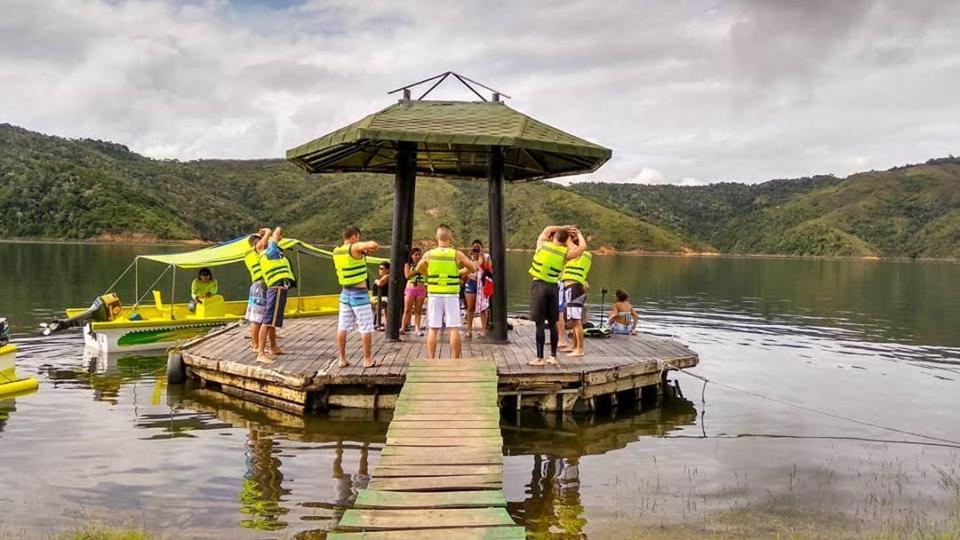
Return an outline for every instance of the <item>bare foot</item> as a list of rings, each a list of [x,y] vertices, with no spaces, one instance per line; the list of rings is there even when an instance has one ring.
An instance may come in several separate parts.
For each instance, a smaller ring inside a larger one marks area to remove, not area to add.
[[[552,365],[558,365],[558,363],[556,357],[552,356],[546,359],[546,363]]]
[[[338,366],[342,368],[348,367],[350,364],[346,361],[347,360],[342,358],[338,358]]]
[[[545,364],[543,359],[541,358],[537,358],[535,359],[530,361],[529,360],[527,364],[531,366],[544,366]]]
[[[265,353],[259,353],[256,360],[259,362],[266,363],[273,363],[273,359],[269,354]]]
[[[570,353],[575,351],[576,350],[572,347],[568,346],[558,346],[558,350],[559,352]]]
[[[271,354],[274,356],[281,355],[285,354],[285,352],[278,348],[275,348],[271,350]]]
[[[567,356],[574,357],[584,357],[585,355],[583,351],[569,351]]]
[[[375,366],[379,365],[371,360],[365,360],[363,364],[363,369],[377,367]]]

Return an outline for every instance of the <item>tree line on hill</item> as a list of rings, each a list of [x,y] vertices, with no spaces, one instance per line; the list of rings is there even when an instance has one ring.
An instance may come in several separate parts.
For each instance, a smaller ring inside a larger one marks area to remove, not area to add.
[[[828,175],[750,185],[730,182],[698,186],[579,183],[566,187],[547,182],[508,184],[506,191],[507,243],[511,248],[530,248],[541,227],[550,223],[575,223],[591,234],[592,245],[618,251],[673,253],[715,252],[741,254],[907,257],[960,257],[960,159],[951,156],[922,164],[856,174],[843,179]],[[291,235],[326,245],[337,242],[342,225],[355,222],[370,237],[389,241],[392,215],[392,178],[373,174],[309,175],[283,160],[205,160],[185,162],[146,158],[117,143],[92,140],[74,140],[44,135],[0,123],[0,238],[218,240],[236,237],[261,225],[284,224]],[[422,177],[417,184],[415,239],[428,240],[439,223],[451,224],[461,242],[487,237],[486,183]]]

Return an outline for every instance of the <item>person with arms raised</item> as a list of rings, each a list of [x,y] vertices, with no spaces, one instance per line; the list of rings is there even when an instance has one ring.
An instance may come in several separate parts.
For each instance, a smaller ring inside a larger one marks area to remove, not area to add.
[[[258,338],[258,361],[268,363],[273,362],[273,356],[284,354],[277,345],[276,336],[276,329],[282,327],[283,323],[288,290],[296,286],[296,280],[289,259],[284,255],[279,243],[282,238],[282,229],[278,225],[269,236],[265,235],[258,243],[260,270],[266,289],[264,315]],[[269,339],[270,352],[265,351]]]
[[[364,356],[363,368],[375,367],[372,357],[372,333],[374,329],[373,313],[367,285],[367,255],[374,253],[380,248],[376,241],[360,241],[360,229],[355,226],[347,226],[343,232],[343,244],[333,249],[333,260],[338,282],[342,288],[339,304],[339,312],[337,338],[338,352],[338,365],[343,368],[349,365],[346,358],[346,346],[347,334],[356,327],[361,336]]]
[[[586,240],[577,228],[570,226],[547,226],[537,238],[536,250],[528,272],[532,277],[530,288],[530,317],[536,325],[535,343],[536,347],[536,358],[527,363],[532,366],[544,366],[545,332],[548,327],[551,339],[551,355],[546,359],[546,363],[557,365],[556,357],[558,342],[557,324],[559,315],[558,283],[566,263],[580,256],[586,247]],[[576,236],[575,243],[570,235]]]

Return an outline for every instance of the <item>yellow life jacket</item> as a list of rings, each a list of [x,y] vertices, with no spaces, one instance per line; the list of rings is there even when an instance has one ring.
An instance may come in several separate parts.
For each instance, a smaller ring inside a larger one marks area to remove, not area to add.
[[[367,275],[366,258],[356,259],[350,253],[350,248],[351,244],[345,244],[333,249],[333,260],[339,285],[346,287],[354,286],[365,282]]]
[[[528,272],[534,279],[543,281],[547,283],[556,283],[560,277],[564,267],[565,258],[567,251],[566,246],[561,246],[549,242],[543,244],[535,253],[530,268]]]
[[[587,277],[592,264],[592,254],[585,250],[580,256],[567,262],[561,276],[561,281],[566,281],[570,280],[575,281],[586,286]]]
[[[460,277],[456,259],[456,252],[453,248],[445,247],[438,247],[429,251],[427,279],[427,291],[431,294],[446,294],[457,295],[460,291]]]
[[[295,286],[296,282],[290,262],[285,256],[275,259],[269,259],[264,252],[260,258],[260,267],[263,278],[267,287],[272,287],[278,284],[285,279],[290,281],[290,286]]]
[[[260,260],[260,255],[254,250],[252,250],[246,254],[244,258],[244,262],[250,274],[251,280],[252,283],[263,278],[261,271]]]

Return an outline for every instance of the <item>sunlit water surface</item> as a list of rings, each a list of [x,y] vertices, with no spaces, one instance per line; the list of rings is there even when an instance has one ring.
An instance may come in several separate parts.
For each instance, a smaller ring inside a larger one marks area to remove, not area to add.
[[[807,530],[830,537],[883,531],[909,535],[918,530],[950,530],[960,495],[960,425],[956,417],[960,400],[960,265],[949,263],[597,256],[589,300],[599,309],[601,288],[628,290],[643,317],[643,331],[676,337],[699,352],[702,362],[693,372],[715,384],[683,374],[673,375],[683,394],[661,408],[625,407],[591,416],[521,414],[504,418],[505,463],[504,484],[511,515],[534,535],[553,537],[700,534],[723,531],[754,536]],[[172,538],[322,538],[370,478],[384,441],[390,414],[340,410],[327,416],[303,418],[252,406],[213,391],[165,385],[164,357],[97,358],[85,356],[77,333],[43,339],[35,337],[35,326],[66,306],[88,305],[139,252],[183,250],[178,247],[0,243],[0,314],[11,319],[19,346],[18,371],[40,378],[40,392],[0,402],[0,537],[46,537],[94,522],[145,529]],[[328,261],[303,260],[304,294],[335,290]],[[525,310],[525,253],[510,253],[511,310]],[[245,293],[243,269],[215,269],[223,290],[240,299]],[[161,268],[142,266],[137,280],[143,289]],[[177,285],[181,302],[192,276],[179,273]],[[124,300],[134,297],[130,278],[117,288]]]

